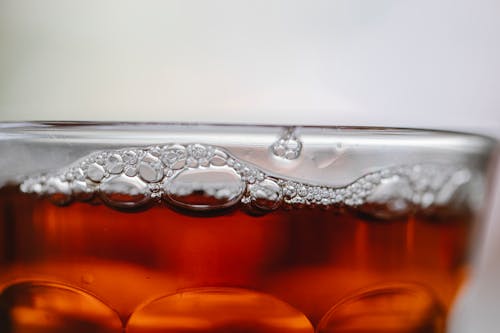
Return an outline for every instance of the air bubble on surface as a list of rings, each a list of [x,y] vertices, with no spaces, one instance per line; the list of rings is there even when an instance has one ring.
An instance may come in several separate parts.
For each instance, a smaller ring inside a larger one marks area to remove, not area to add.
[[[149,198],[196,210],[209,209],[210,204],[215,209],[231,206],[239,201],[247,207],[252,207],[262,211],[270,211],[281,208],[300,208],[304,206],[319,206],[325,208],[340,206],[359,208],[359,212],[382,219],[399,218],[417,210],[422,210],[456,201],[465,207],[478,205],[466,194],[471,184],[471,178],[478,187],[482,186],[467,167],[451,165],[429,164],[402,165],[383,169],[366,174],[344,186],[336,187],[318,185],[270,174],[256,166],[238,159],[222,148],[195,143],[187,145],[172,144],[94,152],[65,168],[50,173],[26,177],[19,187],[24,192],[47,196],[57,193],[54,201],[59,204],[69,204],[73,199],[85,200],[100,192],[104,202],[113,207],[142,204]],[[277,151],[283,158],[294,157],[285,153],[286,149],[301,147],[300,141],[288,146],[286,142],[298,140],[290,128],[277,143]],[[225,180],[218,184],[207,179],[211,175],[225,175]],[[203,181],[197,182],[197,177],[202,177]],[[223,183],[228,188],[222,189]]]
[[[128,165],[124,169],[124,174],[130,177],[133,177],[137,175],[138,174],[138,170],[137,167]]]
[[[288,160],[292,160],[297,159],[300,155],[302,148],[302,143],[295,133],[295,128],[292,127],[285,130],[278,140],[271,145],[270,149],[274,156]]]
[[[210,163],[215,166],[222,166],[226,164],[228,157],[228,155],[224,152],[222,150],[216,149],[214,152],[214,153],[210,160]]]
[[[100,196],[106,204],[114,208],[136,208],[145,205],[150,199],[148,196],[148,187],[146,183],[137,178],[132,178],[122,175],[114,176],[109,178],[100,185]]]
[[[111,174],[119,174],[123,171],[124,167],[124,164],[122,158],[119,154],[113,153],[115,154],[110,154],[107,159],[105,167],[107,171]]]
[[[136,164],[138,160],[138,158],[137,153],[133,150],[124,150],[126,151],[122,151],[120,155],[121,155],[122,159],[126,164],[131,165]]]
[[[407,333],[444,333],[445,314],[442,306],[431,291],[420,285],[409,283],[391,283],[372,287],[351,295],[333,306],[320,321],[316,329],[316,333],[350,333],[354,332]]]
[[[20,332],[41,333],[86,333],[90,332],[103,333],[122,333],[122,324],[117,313],[97,298],[79,289],[56,283],[31,281],[14,284],[4,289],[0,296],[0,326],[3,330],[2,333],[16,333]]]
[[[159,159],[154,156],[148,153],[147,155],[143,157],[138,167],[138,171],[140,178],[147,182],[151,183],[160,181],[163,177],[163,166]]]
[[[208,158],[210,155],[210,149],[207,147],[203,145],[199,144],[192,144],[187,147],[187,151],[190,156],[197,160],[204,159]]]
[[[266,179],[262,181],[248,186],[248,190],[250,197],[250,201],[254,207],[264,210],[273,210],[279,207],[281,203],[282,195],[282,189],[277,183],[270,179]]]
[[[163,185],[167,197],[171,203],[178,206],[195,210],[211,210],[229,207],[239,202],[244,190],[244,184],[241,178],[232,168],[226,167],[213,167],[194,169],[188,169],[179,173]]]
[[[90,180],[95,182],[99,182],[104,178],[105,174],[105,168],[100,165],[96,163],[89,165],[87,169],[87,176]]]
[[[172,145],[165,148],[161,155],[161,161],[169,168],[173,170],[177,170],[183,168],[186,162],[187,155],[186,148],[181,145]]]
[[[313,333],[314,329],[305,315],[290,305],[270,295],[240,288],[225,288],[209,287],[189,290],[160,298],[142,306],[133,313],[128,321],[126,331],[130,333],[160,332],[165,333],[191,332],[220,333],[280,333],[284,332],[293,333]]]

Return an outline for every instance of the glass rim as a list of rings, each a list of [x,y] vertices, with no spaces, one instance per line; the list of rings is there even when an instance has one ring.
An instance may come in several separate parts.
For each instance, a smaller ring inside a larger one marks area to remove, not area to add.
[[[161,121],[68,121],[44,121],[35,120],[33,121],[0,121],[0,132],[22,130],[27,128],[36,129],[55,129],[59,130],[72,127],[83,128],[93,127],[100,130],[109,130],[110,126],[117,127],[124,126],[133,131],[132,126],[164,127],[192,127],[235,128],[239,127],[244,128],[294,128],[334,130],[350,132],[382,133],[384,132],[394,134],[420,134],[449,135],[481,139],[490,144],[496,145],[500,143],[500,140],[492,136],[474,131],[420,127],[398,126],[380,126],[376,125],[372,126],[340,125],[320,125],[284,123],[281,124],[277,123],[268,124],[264,123],[230,122],[200,122],[188,121],[184,122],[176,121],[169,122]]]

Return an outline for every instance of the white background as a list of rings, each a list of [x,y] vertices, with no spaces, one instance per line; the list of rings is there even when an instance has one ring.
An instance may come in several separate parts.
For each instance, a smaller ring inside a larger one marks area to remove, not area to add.
[[[170,1],[92,0],[82,1],[60,0],[0,0],[0,120],[110,120],[191,121],[341,125],[376,125],[457,129],[481,132],[500,137],[500,0],[431,0],[409,1],[396,0],[266,1]],[[478,272],[458,309],[453,328],[454,333],[495,333],[500,331],[500,264],[496,259],[500,254],[500,204],[489,217],[490,226]]]

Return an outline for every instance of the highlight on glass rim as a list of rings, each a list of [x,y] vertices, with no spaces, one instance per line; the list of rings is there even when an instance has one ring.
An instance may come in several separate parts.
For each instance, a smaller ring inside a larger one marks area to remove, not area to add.
[[[193,124],[100,123],[5,123],[0,125],[0,250],[0,333],[124,332],[135,333],[170,332],[198,332],[439,333],[446,332],[447,318],[459,291],[468,278],[474,251],[482,233],[482,213],[487,203],[491,169],[494,164],[494,140],[482,136],[453,132],[412,129],[352,127],[260,126]]]

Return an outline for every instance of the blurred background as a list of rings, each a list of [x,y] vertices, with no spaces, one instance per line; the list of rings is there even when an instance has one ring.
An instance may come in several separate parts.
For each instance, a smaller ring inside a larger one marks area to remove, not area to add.
[[[431,0],[409,1],[384,0],[246,1],[86,0],[0,0],[0,121],[41,120],[186,121],[205,122],[335,125],[363,125],[421,127],[473,131],[500,138],[500,3],[496,0]],[[500,265],[496,259],[500,253],[500,190],[496,185],[494,203],[488,214],[489,225],[476,273],[455,311],[452,333],[494,333],[500,331]]]

